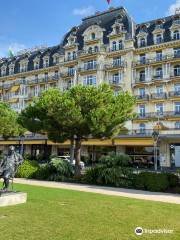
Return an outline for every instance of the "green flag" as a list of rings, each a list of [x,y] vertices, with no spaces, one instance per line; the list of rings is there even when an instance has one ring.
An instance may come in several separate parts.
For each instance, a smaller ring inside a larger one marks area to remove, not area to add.
[[[13,51],[10,49],[8,51],[8,56],[10,57],[14,57]]]

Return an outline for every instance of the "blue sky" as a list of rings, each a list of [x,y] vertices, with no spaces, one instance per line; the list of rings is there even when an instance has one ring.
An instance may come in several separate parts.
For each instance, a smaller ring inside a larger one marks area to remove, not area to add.
[[[106,0],[29,0],[9,0],[7,1],[1,1],[0,16],[0,56],[6,56],[9,46],[15,52],[21,49],[44,44],[50,46],[58,44],[61,40],[63,36],[71,27],[80,23],[82,18],[97,11],[107,10],[108,6]],[[124,6],[137,23],[165,16],[173,13],[175,8],[180,6],[180,0],[111,0],[111,6]]]

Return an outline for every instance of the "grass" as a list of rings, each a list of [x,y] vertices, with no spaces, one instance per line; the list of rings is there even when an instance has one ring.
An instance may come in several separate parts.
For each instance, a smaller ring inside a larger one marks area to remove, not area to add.
[[[156,202],[137,200],[126,198],[96,194],[92,193],[86,193],[68,190],[54,189],[22,185],[16,185],[16,190],[28,192],[28,202],[25,204],[4,208],[0,208],[0,240],[114,240],[157,239],[180,240],[180,205],[160,203]],[[150,229],[173,229],[175,233],[166,235],[148,234],[138,237],[135,235],[134,230],[138,226]]]

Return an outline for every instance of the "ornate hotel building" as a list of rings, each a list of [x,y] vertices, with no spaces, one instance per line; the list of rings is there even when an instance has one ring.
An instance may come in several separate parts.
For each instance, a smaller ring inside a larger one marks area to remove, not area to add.
[[[154,152],[153,147],[154,141],[152,135],[153,131],[158,128],[159,133],[158,150],[158,163],[163,167],[180,167],[180,15],[177,11],[175,15],[138,24],[136,24],[123,7],[119,8],[111,8],[105,12],[98,12],[94,15],[83,19],[80,25],[72,28],[65,36],[61,43],[57,46],[26,51],[12,58],[4,58],[0,60],[0,96],[2,100],[8,102],[14,110],[21,112],[33,98],[41,95],[42,91],[56,87],[65,91],[75,84],[92,85],[98,85],[102,83],[107,83],[114,89],[115,95],[120,91],[128,91],[137,97],[137,103],[134,110],[137,114],[137,117],[126,123],[125,130],[120,136],[107,140],[90,139],[83,144],[82,156],[90,156],[94,161],[102,154],[113,151],[120,152],[124,152],[130,155],[134,163],[147,167],[154,163]],[[49,141],[45,137],[37,135],[27,135],[24,140],[24,145],[27,151],[34,155],[42,152],[45,147],[48,148],[48,153],[55,154],[62,154],[69,151],[69,142],[62,144],[56,144]],[[1,148],[10,144],[19,144],[20,140],[16,139],[11,139],[6,141],[0,140]]]

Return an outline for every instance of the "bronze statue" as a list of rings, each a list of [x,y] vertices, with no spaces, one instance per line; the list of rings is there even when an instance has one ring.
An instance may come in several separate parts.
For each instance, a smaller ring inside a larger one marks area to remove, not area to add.
[[[3,191],[6,192],[9,190],[9,183],[10,179],[13,179],[17,171],[19,166],[23,163],[23,157],[19,154],[15,152],[15,147],[10,145],[8,153],[3,159],[0,163],[0,178],[3,178],[4,182],[3,183]]]

